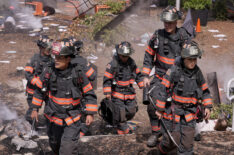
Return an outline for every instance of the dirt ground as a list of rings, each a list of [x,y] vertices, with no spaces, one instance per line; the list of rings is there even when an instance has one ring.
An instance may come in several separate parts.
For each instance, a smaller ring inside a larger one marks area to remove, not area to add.
[[[16,110],[18,114],[22,116],[26,110],[27,106],[26,100],[22,83],[24,76],[23,71],[17,71],[16,67],[24,67],[27,62],[34,54],[38,52],[38,48],[36,44],[37,36],[29,37],[29,31],[24,32],[8,33],[0,33],[0,80],[0,92],[1,102],[9,106],[11,110]],[[231,21],[210,21],[207,26],[201,28],[202,32],[197,34],[196,39],[205,52],[201,60],[199,60],[199,66],[204,72],[204,74],[211,72],[217,72],[220,88],[224,88],[228,80],[234,77],[234,48],[233,44],[234,36],[234,23]],[[133,45],[135,50],[133,57],[141,69],[144,57],[144,50],[147,45],[139,46],[140,35],[146,33],[150,34],[154,32],[155,29],[162,27],[162,24],[156,16],[146,16],[134,15],[136,16],[126,20],[120,25],[125,26],[132,30],[125,32],[129,35],[125,40],[129,40]],[[206,150],[216,152],[212,154],[233,154],[233,134],[227,133],[218,133],[220,134],[213,133],[209,134],[204,134],[205,139],[195,145],[196,154],[207,154]],[[102,80],[104,73],[106,64],[111,60],[112,51],[113,47],[108,47],[104,46],[98,42],[96,42],[96,50],[92,53],[99,58],[95,62],[98,68],[98,86],[96,92],[98,99],[98,104],[103,97],[102,88]],[[139,110],[134,119],[134,120],[139,122],[139,126],[136,133],[142,135],[148,135],[142,138],[141,144],[143,143],[146,154],[153,150],[148,149],[145,144],[150,132],[150,126],[147,113],[146,112],[146,106],[141,103],[142,99],[142,90],[137,89],[137,98]],[[66,26],[70,25],[72,21],[63,18],[58,15],[54,15],[50,20],[47,19],[43,20],[43,25],[49,27],[49,30],[44,30],[44,33],[51,35],[54,38],[58,38],[62,35],[56,27],[51,26],[51,24],[58,24]],[[100,120],[98,115],[95,120],[94,126],[98,126]],[[226,37],[215,37],[212,35],[217,35],[225,33]],[[217,30],[220,32],[209,32],[209,30]],[[212,48],[212,45],[218,45],[218,48]],[[7,51],[16,51],[16,53],[7,53]],[[2,63],[1,61],[11,61],[8,63]],[[215,141],[218,136],[220,140],[219,142]],[[131,23],[130,20],[136,20],[135,23]],[[94,134],[101,134],[98,130]],[[212,149],[217,147],[218,152]]]

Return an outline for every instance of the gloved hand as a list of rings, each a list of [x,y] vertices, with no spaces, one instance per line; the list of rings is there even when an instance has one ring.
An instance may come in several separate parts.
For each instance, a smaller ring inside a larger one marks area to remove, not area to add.
[[[86,118],[86,124],[87,126],[91,125],[91,124],[93,121],[94,120],[93,115],[87,115]]]
[[[35,117],[37,123],[38,121],[38,111],[37,110],[33,110],[31,115],[32,121]]]
[[[146,77],[143,79],[144,87],[149,87],[150,85],[150,81],[148,77]]]
[[[158,116],[159,120],[160,119],[163,117],[163,112],[157,110],[155,113],[157,117]]]
[[[111,98],[111,94],[107,94],[106,97],[106,98],[110,100]]]

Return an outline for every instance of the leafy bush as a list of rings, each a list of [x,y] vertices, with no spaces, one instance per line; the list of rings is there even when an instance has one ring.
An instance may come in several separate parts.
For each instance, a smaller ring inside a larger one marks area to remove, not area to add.
[[[212,3],[212,0],[186,0],[184,3],[184,8],[187,9],[192,8],[190,9],[201,10],[206,8],[210,8]]]
[[[118,14],[123,8],[124,7],[124,3],[119,2],[121,1],[116,1],[110,0],[106,2],[106,6],[107,4],[110,8],[110,12],[114,14]]]
[[[232,122],[232,104],[221,104],[219,105],[213,105],[213,108],[211,114],[211,119],[218,119],[221,114],[225,114],[228,119],[228,126],[231,126]]]
[[[228,15],[226,4],[226,0],[216,0],[213,6],[212,10],[215,18],[219,20],[226,20],[227,18],[227,13]]]

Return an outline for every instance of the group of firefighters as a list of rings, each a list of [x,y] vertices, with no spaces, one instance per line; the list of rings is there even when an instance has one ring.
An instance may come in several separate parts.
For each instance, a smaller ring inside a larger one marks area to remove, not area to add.
[[[116,51],[111,62],[107,64],[103,80],[103,90],[105,98],[112,107],[110,111],[114,121],[111,121],[119,134],[128,134],[133,132],[135,128],[126,122],[132,119],[138,110],[136,99],[136,93],[133,86],[135,81],[139,87],[145,89],[144,93],[149,97],[147,110],[152,128],[152,134],[149,138],[147,144],[151,148],[158,144],[159,154],[165,154],[176,148],[177,143],[177,154],[183,155],[193,155],[193,146],[198,104],[201,104],[204,108],[204,120],[209,119],[212,106],[212,101],[209,90],[201,71],[197,65],[197,58],[201,58],[202,52],[197,43],[191,40],[190,34],[183,28],[177,28],[177,21],[181,16],[174,7],[168,7],[161,13],[161,19],[164,23],[164,29],[156,30],[148,43],[145,53],[142,72],[140,71],[135,62],[130,56],[134,51],[130,43],[126,41],[122,42],[115,47]],[[37,42],[40,52],[34,55],[25,67],[25,76],[28,81],[27,86],[27,100],[29,108],[26,114],[26,119],[31,123],[38,120],[38,112],[44,102],[44,115],[46,119],[47,131],[50,146],[55,154],[78,154],[78,139],[86,134],[98,110],[97,99],[93,89],[92,82],[96,77],[96,72],[90,63],[84,58],[80,54],[83,43],[72,37],[54,41],[44,34]],[[152,68],[155,68],[155,74],[151,77],[149,77]],[[162,136],[162,140],[158,142],[159,136]],[[171,136],[165,131],[170,130]]]

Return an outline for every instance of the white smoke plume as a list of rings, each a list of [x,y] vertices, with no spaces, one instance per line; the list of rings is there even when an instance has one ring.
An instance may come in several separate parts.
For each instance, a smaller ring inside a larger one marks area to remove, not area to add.
[[[19,118],[18,117],[17,112],[9,109],[6,105],[4,105],[0,104],[0,120],[11,120]]]
[[[31,8],[25,7],[24,9],[23,7],[18,15],[19,19],[20,18],[21,23],[26,26],[33,29],[38,29],[43,27],[41,20],[41,18],[37,17],[36,18],[33,14],[34,12]]]
[[[6,19],[9,15],[10,16],[12,15],[8,13],[10,12],[14,13],[19,20],[17,24],[18,25],[24,25],[19,27],[22,27],[36,29],[44,27],[43,26],[40,17],[36,17],[33,15],[34,11],[33,9],[28,7],[23,4],[20,5],[19,1],[17,0],[0,0],[0,4],[1,14],[6,15]]]

